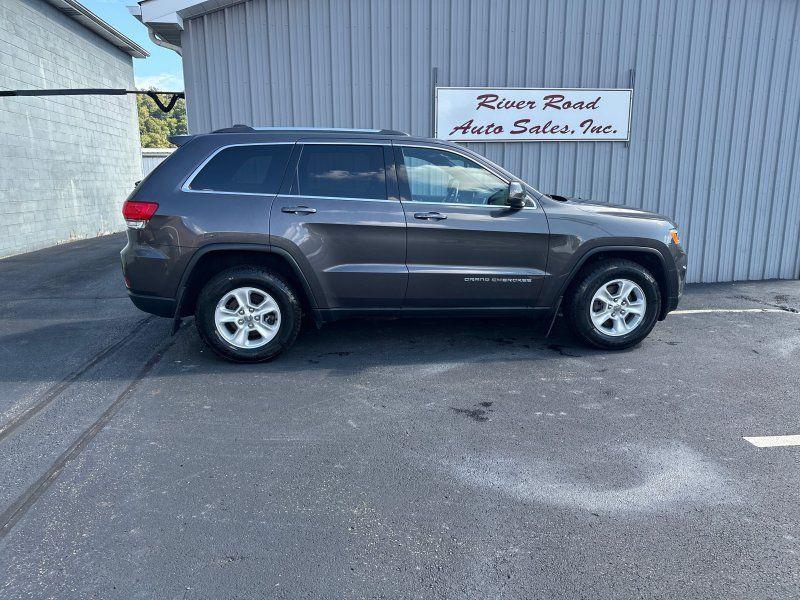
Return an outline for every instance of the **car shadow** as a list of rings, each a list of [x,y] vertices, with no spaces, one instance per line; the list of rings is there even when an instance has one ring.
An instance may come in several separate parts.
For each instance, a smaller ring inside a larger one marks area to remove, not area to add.
[[[169,346],[159,371],[164,377],[181,377],[191,365],[192,373],[221,374],[258,371],[267,374],[305,373],[320,370],[333,377],[349,377],[377,367],[438,369],[445,370],[452,366],[472,365],[477,372],[502,363],[590,359],[609,352],[587,346],[573,336],[561,317],[557,320],[550,335],[545,337],[546,323],[525,318],[477,317],[436,318],[350,319],[328,324],[319,329],[306,322],[293,346],[273,361],[254,364],[235,364],[218,357],[199,339],[192,318],[186,319],[174,339],[169,337],[169,320],[156,318],[94,366],[82,377],[97,381],[112,381],[121,377],[123,372],[133,374],[152,356]],[[54,379],[53,367],[65,353],[70,353],[74,365],[91,362],[109,346],[128,335],[137,327],[137,321],[129,320],[126,330],[112,336],[107,334],[120,324],[117,319],[97,319],[89,330],[83,322],[69,322],[58,325],[58,338],[53,339],[53,327],[33,327],[21,332],[0,336],[0,346],[14,350],[0,368],[0,382],[35,383]],[[128,369],[103,369],[103,363],[107,359]],[[99,343],[93,338],[103,332],[112,343]],[[75,347],[84,347],[85,356],[75,354]],[[180,366],[170,369],[169,362]]]
[[[193,327],[185,326],[180,344],[184,360],[197,361],[194,372],[228,372],[257,370],[266,373],[298,373],[324,369],[329,377],[350,377],[376,367],[445,369],[449,366],[472,365],[478,371],[503,363],[541,361],[560,359],[589,359],[607,352],[587,346],[573,336],[560,317],[556,322],[549,337],[545,337],[546,324],[525,318],[461,318],[440,319],[416,318],[341,320],[317,329],[312,325],[304,327],[293,347],[271,362],[247,365],[228,363],[203,346]]]

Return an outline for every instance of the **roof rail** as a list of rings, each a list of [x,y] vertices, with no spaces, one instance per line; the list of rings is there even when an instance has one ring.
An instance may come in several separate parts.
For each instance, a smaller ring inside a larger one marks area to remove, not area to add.
[[[230,127],[218,129],[211,132],[212,133],[241,133],[254,132],[255,130],[251,127],[247,125],[241,124],[236,124]]]
[[[230,127],[216,130],[211,133],[240,133],[263,132],[298,132],[321,133],[357,133],[390,136],[408,136],[409,134],[401,131],[388,129],[339,128],[309,127],[253,127],[241,124],[237,124]]]

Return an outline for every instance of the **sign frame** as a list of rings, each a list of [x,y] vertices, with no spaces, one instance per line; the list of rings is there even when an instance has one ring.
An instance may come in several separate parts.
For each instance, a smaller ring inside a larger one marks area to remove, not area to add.
[[[633,101],[634,103],[634,91],[633,87],[611,88],[573,88],[511,87],[465,86],[434,86],[434,123],[433,138],[458,143],[551,143],[555,142],[568,143],[593,142],[609,142],[613,143],[620,142],[629,144],[631,140]],[[525,91],[554,92],[565,91],[595,91],[600,92],[621,91],[630,93],[630,101],[628,109],[627,130],[627,137],[623,139],[593,138],[567,139],[522,139],[518,137],[490,138],[483,140],[449,140],[437,137],[438,130],[439,96],[439,90],[448,90]]]

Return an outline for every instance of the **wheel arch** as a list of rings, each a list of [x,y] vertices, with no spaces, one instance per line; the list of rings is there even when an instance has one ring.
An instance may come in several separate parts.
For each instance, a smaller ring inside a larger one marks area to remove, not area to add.
[[[572,268],[568,277],[564,283],[559,297],[566,298],[580,281],[580,276],[585,270],[589,269],[598,262],[605,260],[618,258],[630,260],[639,264],[651,272],[658,283],[661,300],[661,308],[658,319],[663,320],[666,316],[668,309],[668,303],[670,288],[667,263],[662,253],[656,248],[644,246],[600,246],[589,250],[580,258]]]
[[[286,250],[273,246],[266,246],[254,244],[212,244],[200,248],[193,255],[183,273],[179,287],[174,318],[176,330],[181,318],[194,313],[198,296],[203,286],[216,274],[230,267],[246,265],[262,266],[273,270],[284,277],[296,290],[304,310],[309,313],[318,325],[322,323],[317,301],[312,288],[300,267],[291,255]]]

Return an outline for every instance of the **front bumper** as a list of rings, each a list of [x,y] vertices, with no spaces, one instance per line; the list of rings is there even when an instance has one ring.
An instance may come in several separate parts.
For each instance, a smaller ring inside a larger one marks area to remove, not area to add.
[[[682,248],[678,247],[671,252],[675,263],[675,269],[668,276],[670,283],[666,303],[662,310],[662,319],[668,313],[676,309],[683,294],[686,281],[688,260],[686,254]]]

